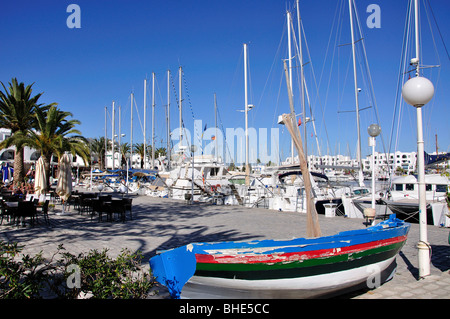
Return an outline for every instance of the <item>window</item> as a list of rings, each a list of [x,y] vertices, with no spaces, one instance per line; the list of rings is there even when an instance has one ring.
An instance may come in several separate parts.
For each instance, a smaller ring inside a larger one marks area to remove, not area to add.
[[[414,190],[414,184],[405,184],[406,188],[406,190],[410,191]]]
[[[430,184],[426,184],[426,191],[431,191],[432,189],[432,185]]]
[[[394,187],[396,191],[402,191],[403,189],[403,184],[394,184]]]
[[[446,192],[447,190],[447,185],[445,185],[439,184],[441,185],[436,185],[436,192]]]

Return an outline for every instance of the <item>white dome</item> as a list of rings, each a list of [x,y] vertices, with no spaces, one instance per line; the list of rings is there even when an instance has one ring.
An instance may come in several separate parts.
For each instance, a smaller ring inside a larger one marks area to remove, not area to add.
[[[402,90],[402,94],[403,98],[407,103],[416,107],[420,107],[428,103],[432,98],[434,94],[434,87],[431,81],[426,78],[422,77],[415,77],[408,80],[403,86]]]
[[[381,129],[379,125],[375,124],[371,124],[368,128],[368,134],[372,137],[376,137],[381,133]]]

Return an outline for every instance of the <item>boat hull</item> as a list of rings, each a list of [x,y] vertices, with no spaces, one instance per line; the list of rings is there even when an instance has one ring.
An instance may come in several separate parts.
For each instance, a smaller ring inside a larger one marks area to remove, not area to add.
[[[190,299],[297,299],[320,298],[328,298],[347,293],[360,289],[370,289],[391,279],[395,272],[396,268],[395,256],[386,260],[366,266],[355,269],[329,273],[311,277],[249,281],[245,280],[194,276],[187,282],[182,291],[181,298]]]
[[[239,242],[195,243],[172,250],[166,251],[150,260],[150,265],[157,280],[168,287],[173,297],[192,298],[304,298],[321,297],[351,289],[365,288],[373,288],[389,279],[395,267],[395,257],[406,241],[410,225],[391,215],[389,219],[369,228],[344,232],[335,235],[315,238],[300,238],[289,240],[270,240]]]

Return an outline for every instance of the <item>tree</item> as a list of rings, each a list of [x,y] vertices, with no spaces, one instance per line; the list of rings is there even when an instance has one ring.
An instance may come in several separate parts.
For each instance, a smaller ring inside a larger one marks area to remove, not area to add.
[[[162,156],[166,156],[167,152],[166,153],[166,148],[162,147],[158,148],[155,151],[155,157],[157,158]]]
[[[81,157],[86,165],[90,160],[90,150],[87,140],[80,134],[82,133],[73,127],[81,123],[77,120],[68,118],[72,113],[59,110],[56,106],[51,106],[48,111],[38,108],[35,111],[36,122],[34,130],[30,131],[24,136],[19,135],[19,138],[23,138],[24,144],[40,151],[43,159],[46,173],[48,179],[50,175],[50,161],[52,154],[56,155],[60,159],[65,152],[70,152],[73,156],[77,155]]]
[[[17,79],[13,78],[9,84],[9,89],[6,88],[4,84],[0,82],[3,87],[4,92],[0,90],[0,127],[6,128],[11,130],[11,136],[3,141],[0,145],[0,149],[6,148],[11,146],[15,146],[14,168],[14,184],[19,186],[24,180],[24,145],[24,140],[20,136],[25,136],[33,127],[36,119],[34,114],[36,109],[40,109],[45,110],[54,105],[54,103],[48,105],[38,104],[39,99],[43,93],[40,93],[32,97],[32,84],[25,87],[24,83],[18,83]]]
[[[130,144],[126,142],[121,144],[119,150],[120,148],[121,160],[121,165],[123,169],[125,165],[126,167],[126,157],[130,152],[131,148]]]
[[[90,145],[91,155],[96,154],[99,158],[99,164],[102,169],[106,169],[106,159],[105,154],[106,156],[105,145],[105,137],[99,137],[101,138],[96,138],[90,139]],[[110,142],[109,138],[108,140],[107,138],[107,146],[109,146]]]
[[[140,167],[143,168],[144,166],[144,143],[137,143],[133,145],[134,149],[134,152],[140,155],[141,160]],[[146,153],[149,154],[151,153],[151,147],[149,144],[146,148]]]

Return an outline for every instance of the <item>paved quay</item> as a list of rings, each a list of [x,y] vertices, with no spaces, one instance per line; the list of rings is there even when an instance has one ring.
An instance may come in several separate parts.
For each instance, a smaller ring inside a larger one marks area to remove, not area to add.
[[[126,248],[132,251],[140,251],[145,257],[143,266],[148,268],[148,261],[157,251],[176,247],[192,242],[264,239],[290,239],[296,237],[304,237],[306,233],[306,214],[282,212],[256,208],[248,208],[237,206],[220,206],[201,204],[188,205],[183,201],[142,196],[133,196],[133,219],[125,222],[100,222],[86,214],[81,215],[72,207],[67,215],[56,215],[54,211],[49,213],[50,225],[46,225],[41,217],[37,226],[18,227],[4,224],[0,226],[0,240],[15,242],[25,245],[23,253],[34,255],[42,250],[44,257],[49,257],[56,251],[59,244],[63,244],[68,252],[76,254],[94,249],[100,250],[107,248],[112,258]],[[412,223],[407,242],[397,257],[397,272],[392,280],[373,290],[357,292],[338,297],[345,299],[450,299],[450,246],[448,242],[449,229],[428,225],[428,240],[432,248],[431,265],[431,276],[418,280],[418,260],[416,247],[419,237],[419,226]],[[319,215],[320,224],[323,235],[331,235],[341,231],[364,228],[363,220],[340,217],[327,217]],[[61,208],[57,204],[56,212]]]

